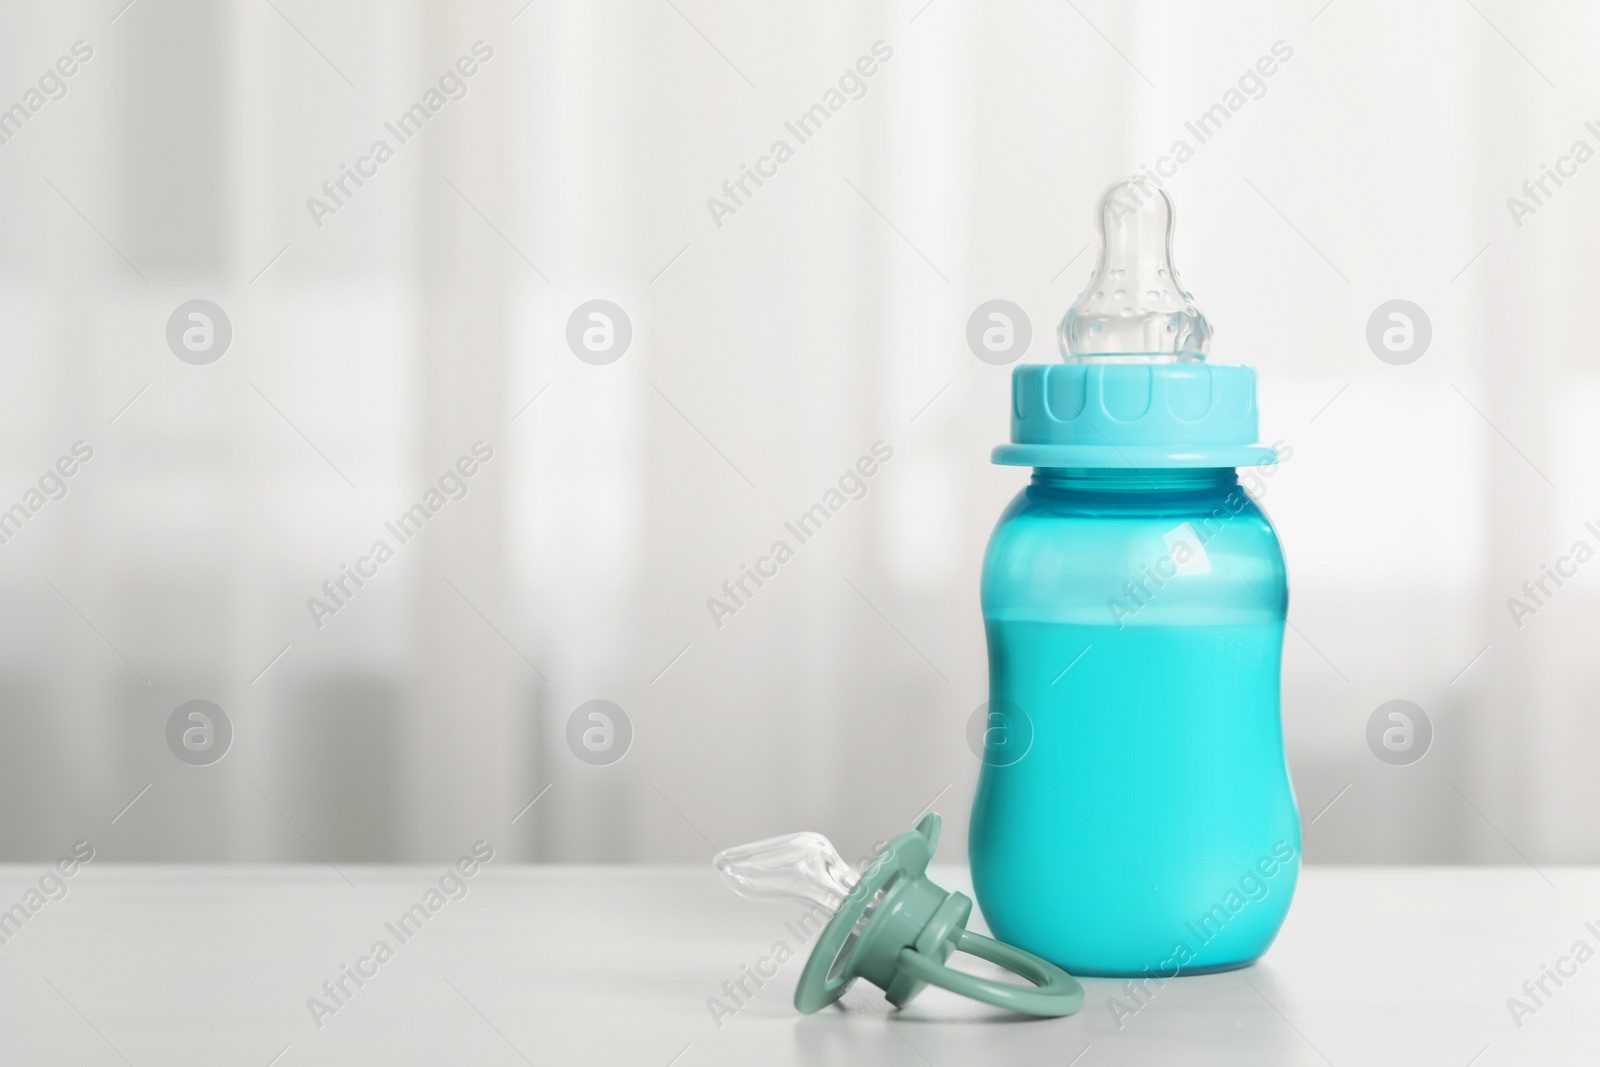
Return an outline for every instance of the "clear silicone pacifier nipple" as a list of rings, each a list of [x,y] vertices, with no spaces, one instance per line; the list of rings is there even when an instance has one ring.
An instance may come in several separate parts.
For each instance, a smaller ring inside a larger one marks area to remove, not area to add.
[[[1113,182],[1102,195],[1095,214],[1100,256],[1088,284],[1063,318],[1058,331],[1062,357],[1069,362],[1194,362],[1204,360],[1213,330],[1194,303],[1192,294],[1182,289],[1171,253],[1175,211],[1169,195],[1146,178],[1132,177]]]
[[[915,828],[899,835],[857,876],[823,835],[807,832],[770,838],[718,852],[712,864],[738,894],[754,899],[794,901],[832,916],[821,930],[796,986],[794,1004],[800,1012],[810,1014],[837,1000],[858,976],[882,988],[891,1004],[901,1007],[930,984],[1007,1009],[1041,1016],[1059,1016],[1078,1010],[1084,997],[1080,985],[1061,968],[1022,950],[964,929],[973,903],[960,892],[947,892],[930,881],[924,872],[938,844],[941,822],[937,813],[927,813]],[[1024,979],[1027,985],[998,981],[947,968],[944,961],[957,950],[988,960]]]
[[[814,832],[801,832],[761,840],[721,851],[713,859],[714,868],[736,893],[749,899],[791,901],[808,907],[818,906],[830,913],[836,910],[856,883],[857,876],[825,836]]]

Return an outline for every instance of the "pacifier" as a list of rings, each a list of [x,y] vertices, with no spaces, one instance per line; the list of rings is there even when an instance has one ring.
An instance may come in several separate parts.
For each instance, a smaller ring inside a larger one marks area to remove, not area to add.
[[[800,1013],[811,1014],[839,999],[857,977],[881,988],[891,1004],[901,1008],[930,984],[1001,1008],[1041,1016],[1061,1016],[1077,1011],[1085,996],[1078,982],[1061,968],[1030,953],[965,929],[974,902],[963,893],[944,890],[929,880],[925,872],[940,839],[940,815],[929,812],[910,830],[900,834],[857,876],[824,835],[807,832],[771,838],[723,850],[714,857],[713,866],[734,891],[749,899],[794,901],[832,914],[803,970],[793,1000]],[[999,981],[948,968],[945,961],[957,950],[993,963],[1028,981],[1029,986]]]

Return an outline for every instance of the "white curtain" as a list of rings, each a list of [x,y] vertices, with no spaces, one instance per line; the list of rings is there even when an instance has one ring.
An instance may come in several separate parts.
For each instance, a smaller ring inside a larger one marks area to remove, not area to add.
[[[1595,803],[1595,577],[1583,565],[1517,626],[1506,602],[1594,533],[1600,382],[1587,349],[1600,164],[1574,164],[1517,218],[1506,204],[1586,141],[1596,15],[1581,7],[1298,5],[831,3],[795,8],[688,0],[504,3],[118,0],[87,5],[0,4],[0,107],[24,106],[0,151],[0,504],[10,506],[80,440],[94,456],[0,548],[0,857],[42,858],[85,836],[109,858],[340,861],[442,858],[481,836],[522,860],[703,860],[713,848],[788,830],[822,829],[854,857],[932,805],[947,817],[945,858],[960,859],[977,764],[964,733],[987,688],[977,580],[988,530],[1026,476],[986,461],[1005,433],[1009,370],[976,360],[963,337],[973,307],[1003,297],[1029,313],[1032,361],[1054,359],[1054,326],[1093,266],[1090,205],[1111,177],[1170,165],[1184,278],[1217,328],[1212,358],[1259,368],[1264,439],[1294,448],[1262,499],[1285,541],[1293,589],[1283,697],[1289,753],[1313,861],[1556,863],[1600,859]],[[209,768],[180,763],[163,733],[174,707],[212,699],[233,722],[232,751]],[[1367,750],[1367,717],[1397,697],[1425,708],[1435,739],[1421,762],[1394,768]],[[172,310],[194,298],[218,303],[233,325],[229,351],[206,367],[176,359],[164,336]],[[1379,362],[1364,339],[1372,310],[1396,298],[1426,310],[1432,346],[1408,367]],[[614,701],[632,724],[628,754],[607,766],[583,762],[568,746],[568,718],[589,700]],[[623,308],[633,339],[615,363],[584,362],[567,345],[568,318],[593,299]],[[494,452],[405,544],[385,530],[481,442]],[[786,528],[879,444],[893,453],[803,545]],[[320,621],[306,605],[386,537],[395,554]],[[93,53],[38,106],[25,94],[79,40]],[[441,106],[404,144],[385,126],[441,85]],[[382,138],[394,150],[363,183],[327,193]],[[781,539],[794,551],[760,584],[727,593]],[[1221,101],[1229,116],[1201,142],[1190,127]]]

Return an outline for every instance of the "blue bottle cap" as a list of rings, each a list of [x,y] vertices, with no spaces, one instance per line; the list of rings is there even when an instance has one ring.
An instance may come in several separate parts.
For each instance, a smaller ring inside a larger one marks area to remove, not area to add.
[[[1111,468],[1237,467],[1274,464],[1279,460],[1274,449],[1257,443],[1256,375],[1252,367],[1190,363],[1072,362],[1059,364],[1023,364],[1013,371],[1011,444],[996,446],[991,457],[996,464],[1056,468]]]

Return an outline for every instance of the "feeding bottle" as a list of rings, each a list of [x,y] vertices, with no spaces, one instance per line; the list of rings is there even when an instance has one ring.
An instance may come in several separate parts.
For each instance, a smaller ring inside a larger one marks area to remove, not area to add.
[[[995,463],[1033,467],[1032,479],[1004,512],[986,549],[981,594],[990,663],[988,726],[970,829],[970,859],[977,900],[994,936],[1080,974],[1173,976],[1242,967],[1265,952],[1284,920],[1298,876],[1301,843],[1297,810],[1287,772],[1280,717],[1280,668],[1287,607],[1286,570],[1274,529],[1239,477],[1279,462],[1276,450],[1258,444],[1254,369],[1205,362],[1212,330],[1172,267],[1172,200],[1145,179],[1113,183],[1097,206],[1100,255],[1089,283],[1060,323],[1061,363],[1019,365],[1012,380],[1011,443],[994,449]]]

